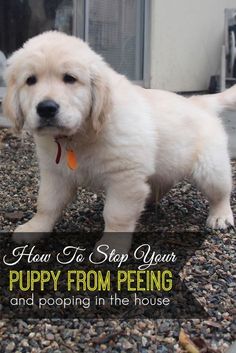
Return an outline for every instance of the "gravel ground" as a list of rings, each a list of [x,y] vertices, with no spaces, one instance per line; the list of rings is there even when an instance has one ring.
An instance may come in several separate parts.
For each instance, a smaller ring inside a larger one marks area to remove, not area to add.
[[[210,231],[204,228],[207,212],[207,203],[199,192],[186,181],[177,185],[162,201],[158,208],[150,207],[143,213],[138,228],[142,231],[172,231],[207,232],[207,237],[201,250],[197,252],[185,266],[182,272],[182,276],[195,296],[210,314],[210,318],[206,320],[154,320],[146,319],[141,321],[138,319],[132,320],[30,320],[0,321],[0,352],[49,353],[78,352],[132,352],[151,353],[186,352],[179,342],[179,334],[181,328],[200,349],[200,353],[217,353],[226,352],[231,343],[236,339],[236,314],[235,291],[236,283],[235,248],[235,235],[233,230],[224,233]],[[0,217],[1,231],[12,231],[15,227],[31,218],[36,209],[36,201],[38,189],[38,167],[31,138],[27,137],[23,141],[12,136],[9,130],[1,129],[0,134]],[[78,192],[79,196],[76,201],[65,211],[63,216],[56,226],[56,231],[94,231],[103,229],[102,213],[104,197],[102,193],[95,194],[80,188]],[[236,214],[236,191],[232,196],[233,213]],[[236,178],[236,162],[232,161],[232,166],[235,182]]]

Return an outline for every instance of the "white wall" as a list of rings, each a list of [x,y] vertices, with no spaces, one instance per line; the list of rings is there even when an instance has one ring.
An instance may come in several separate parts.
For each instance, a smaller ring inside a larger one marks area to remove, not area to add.
[[[204,90],[208,88],[210,76],[219,73],[220,65],[221,46],[224,40],[224,8],[236,8],[236,0],[152,0],[151,3],[151,62],[151,87],[166,89],[174,91],[193,91]]]

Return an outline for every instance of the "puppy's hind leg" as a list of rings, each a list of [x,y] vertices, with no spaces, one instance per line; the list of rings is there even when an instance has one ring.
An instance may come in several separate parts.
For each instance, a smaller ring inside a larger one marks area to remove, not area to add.
[[[201,156],[194,167],[193,178],[199,188],[206,196],[209,202],[209,215],[207,219],[207,226],[213,229],[226,229],[231,226],[234,226],[233,214],[230,205],[230,198],[232,187],[231,167],[227,149],[225,145],[222,145],[215,149],[213,145]]]
[[[31,220],[24,224],[17,227],[13,235],[13,240],[19,243],[24,242],[32,242],[36,241],[42,237],[44,233],[51,232],[55,223],[61,214],[64,207],[71,201],[73,197],[76,193],[76,189],[74,185],[70,183],[70,180],[66,180],[63,176],[56,172],[48,170],[41,169],[41,176],[39,193],[38,200],[37,211]]]

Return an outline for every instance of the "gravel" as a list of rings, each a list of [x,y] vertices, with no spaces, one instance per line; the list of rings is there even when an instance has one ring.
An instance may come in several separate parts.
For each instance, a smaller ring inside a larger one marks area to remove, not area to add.
[[[142,216],[137,229],[143,231],[179,231],[202,232],[207,234],[203,247],[195,253],[185,266],[181,274],[190,290],[211,315],[207,320],[156,320],[146,319],[142,321],[138,319],[126,320],[87,320],[80,319],[68,320],[57,319],[31,320],[0,320],[0,352],[62,353],[67,352],[109,352],[118,353],[126,352],[157,353],[185,352],[180,345],[178,339],[181,326],[187,335],[197,344],[202,345],[201,353],[206,352],[217,353],[226,352],[229,347],[236,339],[236,313],[235,290],[236,277],[235,254],[235,234],[233,230],[222,233],[218,231],[211,231],[205,228],[208,206],[203,196],[186,181],[179,184],[163,199],[158,207],[148,207]],[[30,219],[36,210],[36,205],[39,173],[32,139],[26,135],[23,139],[14,137],[9,130],[3,128],[0,132],[0,217],[1,231],[11,231],[18,225]],[[104,196],[102,192],[95,193],[79,188],[78,192],[79,196],[75,202],[66,209],[62,218],[54,228],[58,231],[101,231],[103,227],[102,211],[104,202]],[[232,196],[232,206],[236,214],[236,195],[235,190]],[[233,177],[236,182],[236,161],[232,161]]]

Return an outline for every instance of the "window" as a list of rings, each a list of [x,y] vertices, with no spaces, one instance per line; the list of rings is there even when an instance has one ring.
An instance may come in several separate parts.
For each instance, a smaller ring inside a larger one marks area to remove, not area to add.
[[[42,32],[52,29],[57,29],[71,34],[73,30],[73,0],[24,0],[1,0],[0,3],[0,86],[3,85],[2,73],[5,59],[7,56],[17,49],[28,39]]]
[[[88,41],[92,47],[98,52],[119,72],[126,75],[131,79],[137,81],[143,81],[144,49],[144,0],[112,0],[90,0],[90,4],[88,18]]]
[[[50,29],[56,29],[67,33],[76,35],[88,41],[92,48],[103,56],[110,65],[119,72],[126,75],[132,80],[144,85],[148,85],[147,77],[148,29],[148,16],[149,0],[49,0],[0,0],[0,87],[3,86],[2,74],[5,57],[21,46],[28,38]]]

